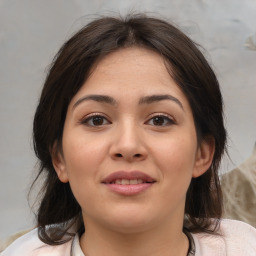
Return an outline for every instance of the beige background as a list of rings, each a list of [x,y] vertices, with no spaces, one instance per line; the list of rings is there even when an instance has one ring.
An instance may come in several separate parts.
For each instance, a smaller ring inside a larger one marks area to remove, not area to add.
[[[33,216],[30,212],[26,197],[36,161],[34,157],[31,136],[32,119],[39,94],[45,75],[46,69],[54,55],[65,39],[69,37],[71,33],[93,18],[97,14],[125,13],[129,10],[146,11],[155,13],[174,21],[188,34],[204,47],[206,56],[212,64],[219,78],[224,96],[226,116],[226,122],[229,134],[229,149],[233,164],[226,159],[221,170],[226,172],[245,160],[251,154],[256,138],[256,51],[246,49],[245,44],[248,37],[253,36],[252,40],[256,45],[256,0],[219,0],[215,1],[205,0],[93,0],[62,0],[0,0],[0,239],[17,231],[30,227],[33,223]]]

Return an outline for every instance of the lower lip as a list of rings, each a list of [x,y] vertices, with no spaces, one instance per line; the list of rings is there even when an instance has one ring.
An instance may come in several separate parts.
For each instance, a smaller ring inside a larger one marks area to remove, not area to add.
[[[146,190],[154,184],[155,183],[143,183],[139,184],[126,185],[114,184],[105,184],[110,190],[116,193],[123,195],[135,195],[141,193]]]

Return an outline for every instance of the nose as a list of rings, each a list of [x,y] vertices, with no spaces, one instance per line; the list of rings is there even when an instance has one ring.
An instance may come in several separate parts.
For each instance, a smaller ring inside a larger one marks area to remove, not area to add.
[[[143,134],[144,133],[140,131],[140,128],[135,125],[127,125],[122,125],[124,126],[117,128],[114,135],[113,135],[111,148],[110,149],[110,154],[112,159],[117,160],[130,162],[137,161],[141,161],[146,159],[148,154],[147,150],[146,149],[145,142]]]

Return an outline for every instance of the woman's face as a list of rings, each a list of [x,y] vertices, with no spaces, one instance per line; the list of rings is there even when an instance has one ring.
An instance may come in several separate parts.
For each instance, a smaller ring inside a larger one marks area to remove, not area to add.
[[[131,232],[145,230],[155,227],[182,224],[183,220],[186,195],[192,176],[196,177],[202,174],[210,165],[212,153],[210,146],[205,144],[198,145],[195,127],[191,110],[188,100],[170,76],[160,55],[149,50],[138,48],[129,48],[119,50],[104,57],[95,67],[91,75],[72,100],[68,108],[62,140],[63,152],[52,160],[61,182],[69,182],[75,197],[81,206],[86,227],[96,225],[123,232]]]

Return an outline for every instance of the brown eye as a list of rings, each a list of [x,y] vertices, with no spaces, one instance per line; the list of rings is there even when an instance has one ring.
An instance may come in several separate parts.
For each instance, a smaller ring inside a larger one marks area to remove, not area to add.
[[[104,119],[101,117],[95,116],[97,117],[93,117],[91,121],[92,121],[93,125],[98,126],[98,125],[102,125],[104,123]]]
[[[159,126],[164,124],[165,122],[165,121],[164,117],[160,116],[156,116],[158,117],[154,117],[152,120],[154,125],[155,125]]]
[[[99,115],[94,115],[92,116],[91,116],[82,121],[82,124],[86,124],[85,125],[94,127],[97,126],[101,126],[106,125],[111,123],[103,116]]]
[[[153,117],[146,123],[153,126],[166,126],[174,124],[174,121],[170,118],[168,116],[162,115],[158,115]]]

